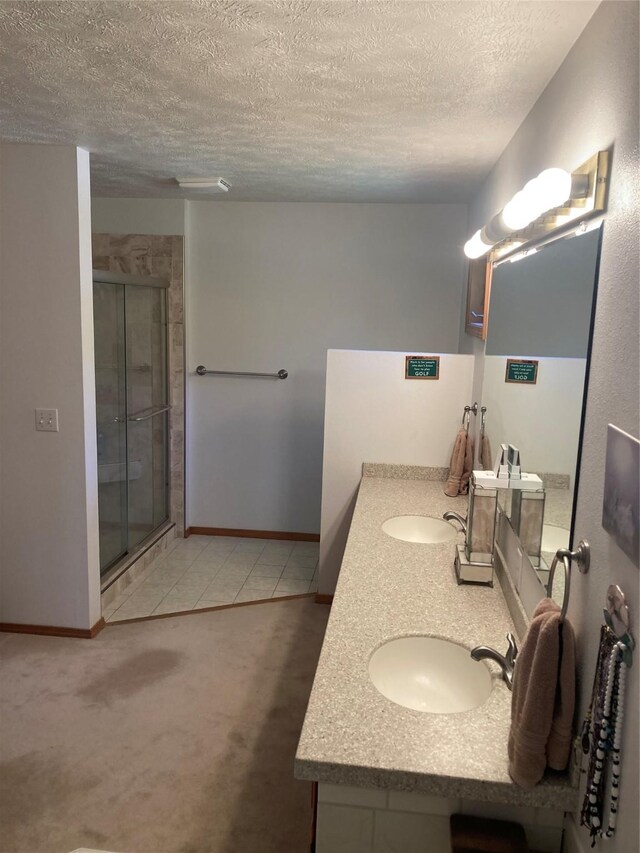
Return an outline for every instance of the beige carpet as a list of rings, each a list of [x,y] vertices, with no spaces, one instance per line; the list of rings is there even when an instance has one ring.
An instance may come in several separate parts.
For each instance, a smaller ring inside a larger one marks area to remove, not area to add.
[[[293,780],[293,760],[329,610],[306,598],[108,627],[93,641],[0,634],[1,761],[0,766],[0,850],[4,853],[65,853],[81,847],[136,853],[307,853],[310,822],[310,784]]]

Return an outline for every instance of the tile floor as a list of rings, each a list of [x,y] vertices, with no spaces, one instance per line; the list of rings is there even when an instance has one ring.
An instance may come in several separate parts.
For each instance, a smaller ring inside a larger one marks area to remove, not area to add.
[[[315,543],[193,535],[187,539],[178,539],[114,600],[103,609],[103,617],[109,622],[265,599],[317,591],[319,544]]]

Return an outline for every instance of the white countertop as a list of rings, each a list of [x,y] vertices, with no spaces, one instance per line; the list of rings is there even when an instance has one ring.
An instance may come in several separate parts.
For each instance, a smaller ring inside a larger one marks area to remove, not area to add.
[[[506,632],[515,630],[497,579],[494,588],[457,584],[453,567],[455,542],[433,545],[413,544],[391,538],[380,529],[385,519],[406,513],[440,517],[449,508],[466,515],[467,497],[445,497],[442,483],[422,480],[363,477],[348,539],[336,592],[296,757],[295,772],[297,778],[363,787],[425,792],[436,795],[570,810],[576,807],[577,793],[564,774],[552,774],[530,792],[515,786],[507,772],[507,750],[511,695],[501,678],[499,667],[488,661],[495,684],[489,699],[477,709],[455,714],[430,714],[407,709],[384,698],[369,680],[368,663],[371,653],[384,642],[397,636],[424,635],[450,639],[470,649],[482,643],[506,651]]]

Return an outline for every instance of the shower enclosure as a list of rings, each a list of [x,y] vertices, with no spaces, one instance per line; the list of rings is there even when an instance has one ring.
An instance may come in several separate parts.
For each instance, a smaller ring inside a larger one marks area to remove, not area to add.
[[[150,536],[168,519],[168,421],[166,291],[168,282],[160,278],[93,271],[98,471],[100,563],[102,576]]]

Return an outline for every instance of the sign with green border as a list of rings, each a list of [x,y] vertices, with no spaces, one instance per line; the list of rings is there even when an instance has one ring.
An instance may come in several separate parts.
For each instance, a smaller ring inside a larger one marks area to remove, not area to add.
[[[505,382],[509,383],[526,384],[536,384],[538,372],[538,360],[527,360],[507,359],[506,369]]]
[[[405,379],[422,379],[439,380],[439,368],[440,356],[427,356],[411,355],[405,357]]]

